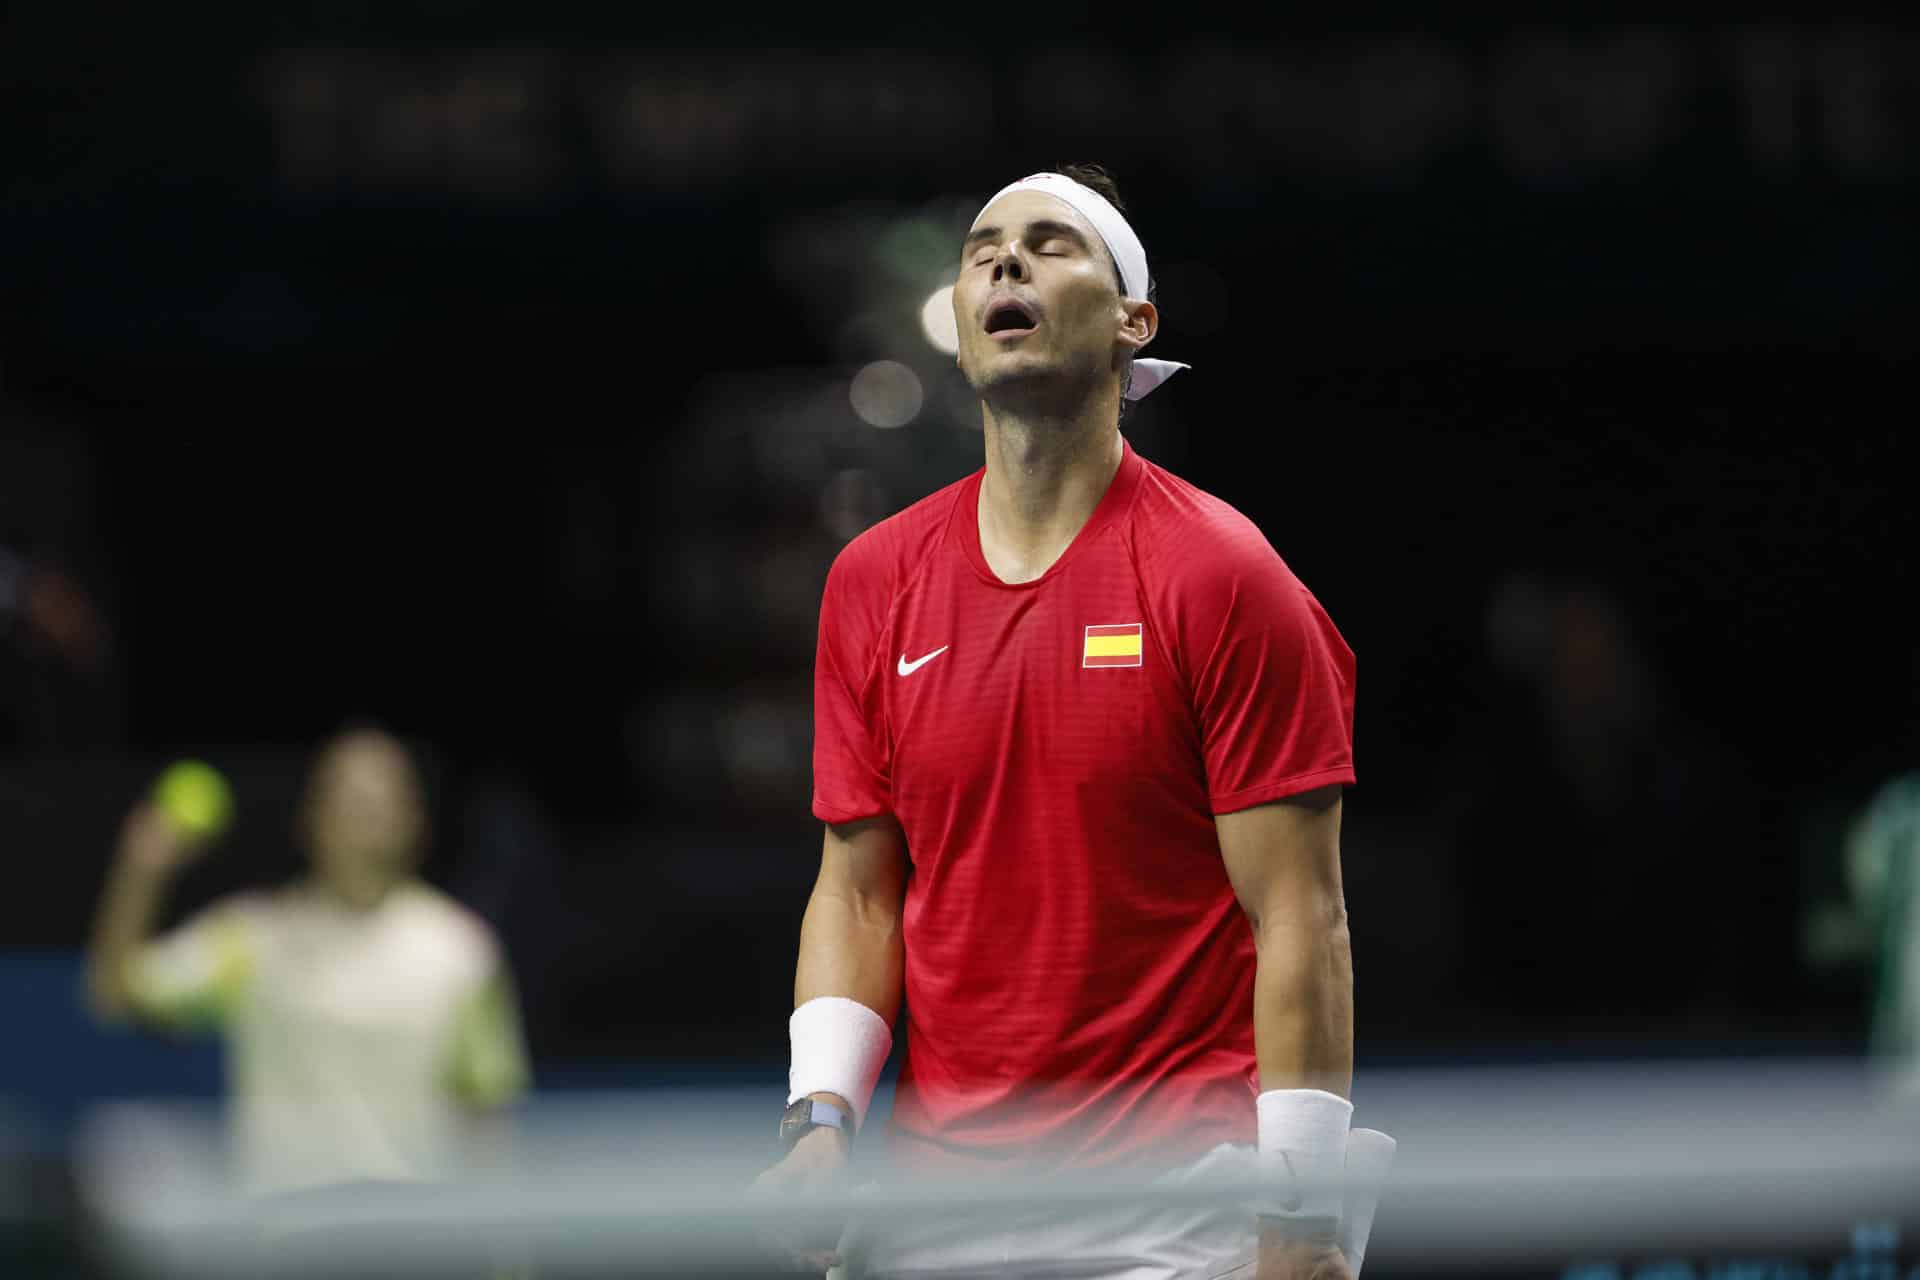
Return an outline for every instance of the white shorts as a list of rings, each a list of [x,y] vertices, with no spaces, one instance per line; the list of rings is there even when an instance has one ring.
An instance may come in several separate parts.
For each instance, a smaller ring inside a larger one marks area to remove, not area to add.
[[[961,1221],[887,1228],[882,1223],[855,1221],[842,1238],[840,1251],[847,1263],[830,1275],[853,1280],[982,1280],[989,1278],[1043,1277],[1047,1280],[1216,1280],[1253,1275],[1257,1238],[1250,1206],[1228,1203],[1216,1209],[1184,1207],[1155,1211],[1117,1209],[1065,1217],[1040,1215],[984,1229],[978,1222]],[[1199,1175],[1252,1179],[1258,1166],[1252,1147],[1225,1144],[1155,1180],[1175,1185]]]

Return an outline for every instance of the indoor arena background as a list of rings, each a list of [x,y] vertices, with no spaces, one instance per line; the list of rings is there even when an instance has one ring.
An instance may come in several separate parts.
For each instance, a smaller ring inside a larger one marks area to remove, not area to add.
[[[1358,655],[1357,770],[1342,841],[1357,977],[1357,1078],[1454,1069],[1836,1060],[1903,1051],[1883,998],[1899,980],[1884,879],[1862,872],[1863,813],[1920,760],[1920,653],[1910,621],[1920,523],[1913,381],[1920,320],[1920,27],[1890,11],[1805,4],[1707,20],[1636,7],[1379,6],[1236,15],[1225,6],[670,7],[579,2],[120,6],[17,4],[0,23],[0,1259],[4,1274],[94,1275],[74,1138],[105,1099],[216,1097],[216,1049],[94,1028],[80,999],[80,953],[122,815],[169,760],[204,758],[235,785],[235,830],[183,883],[170,914],[294,871],[293,800],[314,745],[351,717],[377,719],[426,753],[436,835],[426,872],[495,927],[511,961],[542,1101],[724,1084],[762,1101],[769,1152],[783,1085],[795,939],[820,840],[808,811],[814,624],[827,565],[853,533],[980,465],[978,413],[934,325],[966,222],[993,189],[1032,170],[1088,159],[1114,170],[1157,270],[1161,353],[1194,367],[1126,420],[1135,448],[1244,510],[1324,604]],[[1915,1246],[1836,1219],[1827,1253]]]

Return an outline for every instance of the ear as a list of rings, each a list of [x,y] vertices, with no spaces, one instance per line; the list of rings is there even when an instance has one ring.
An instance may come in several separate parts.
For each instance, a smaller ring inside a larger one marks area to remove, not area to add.
[[[1122,321],[1115,340],[1131,353],[1137,353],[1151,342],[1157,333],[1158,325],[1158,315],[1156,306],[1148,301],[1121,298],[1118,304],[1122,312]]]

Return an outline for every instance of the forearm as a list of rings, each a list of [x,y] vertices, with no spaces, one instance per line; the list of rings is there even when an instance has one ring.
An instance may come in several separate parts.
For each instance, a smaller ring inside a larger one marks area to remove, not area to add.
[[[1329,904],[1311,911],[1262,919],[1256,933],[1258,952],[1255,985],[1255,1041],[1261,1089],[1318,1088],[1345,1097],[1350,1095],[1353,1061],[1353,994],[1351,946],[1343,908]]]
[[[87,960],[88,993],[96,1016],[111,1019],[124,1018],[131,1010],[131,967],[140,947],[151,937],[164,904],[171,877],[163,871],[123,860],[114,864],[94,920]]]
[[[803,918],[795,985],[795,1007],[820,997],[841,997],[861,1003],[891,1027],[898,1011],[902,992],[904,956],[897,906],[872,895],[817,885]],[[856,1109],[851,1100],[836,1093],[818,1092],[808,1096],[844,1109]]]
[[[1304,919],[1270,919],[1259,929],[1255,995],[1256,1054],[1261,1090],[1318,1089],[1347,1098],[1351,1092],[1353,1007],[1351,949],[1344,913],[1334,907]],[[1330,1245],[1310,1232],[1305,1237],[1281,1220],[1262,1220],[1256,1280],[1305,1280],[1347,1276]]]
[[[854,1000],[870,1008],[891,1026],[898,1011],[902,992],[904,956],[898,903],[880,897],[816,886],[803,917],[794,992],[796,1006],[818,997],[837,996]]]
[[[1350,1275],[1335,1241],[1344,1204],[1329,1181],[1342,1175],[1351,1110],[1353,1013],[1352,964],[1339,864],[1340,792],[1325,788],[1278,803],[1220,815],[1222,853],[1237,897],[1249,919],[1257,949],[1254,1020],[1260,1095],[1257,1104],[1261,1163],[1275,1175],[1276,1195],[1262,1215],[1257,1280],[1345,1280]]]

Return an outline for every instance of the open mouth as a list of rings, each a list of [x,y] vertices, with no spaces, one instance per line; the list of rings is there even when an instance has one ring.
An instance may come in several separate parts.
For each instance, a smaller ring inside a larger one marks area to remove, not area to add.
[[[996,302],[988,309],[984,325],[986,332],[992,335],[1012,336],[1032,332],[1037,326],[1037,317],[1027,305],[1016,299],[1008,298]]]

